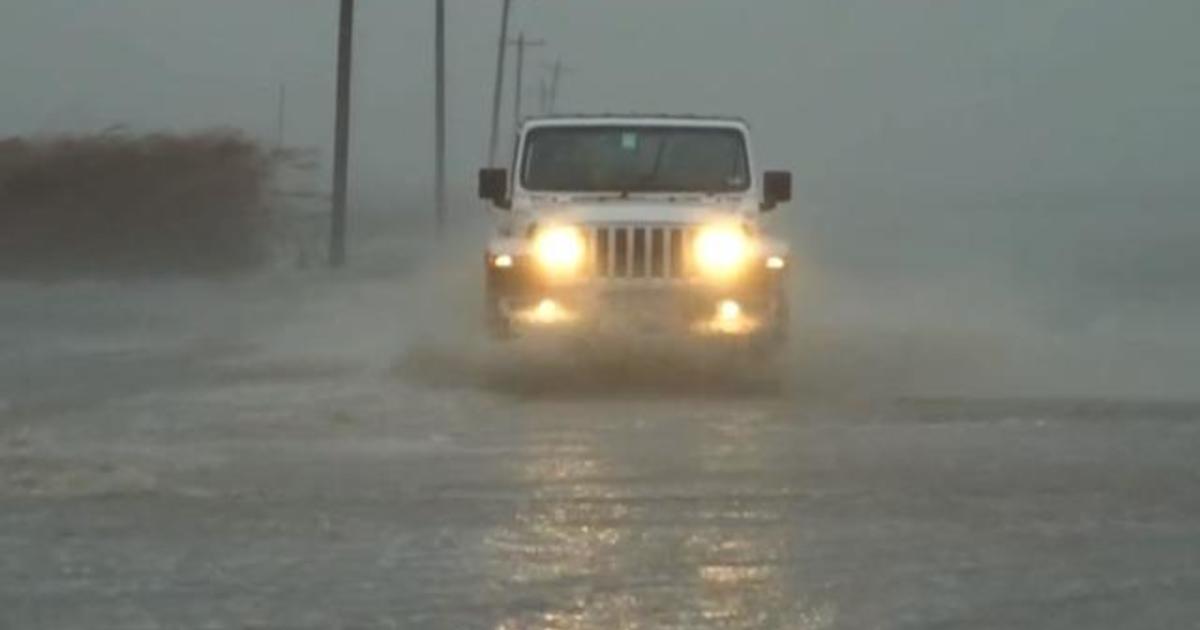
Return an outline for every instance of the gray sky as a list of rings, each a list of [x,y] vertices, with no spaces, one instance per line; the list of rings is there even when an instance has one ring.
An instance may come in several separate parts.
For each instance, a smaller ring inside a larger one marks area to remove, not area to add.
[[[923,274],[956,272],[978,264],[1016,283],[1031,281],[1040,291],[1070,293],[1071,304],[1130,301],[1161,303],[1200,295],[1193,270],[1200,267],[1200,195],[1196,183],[1200,162],[1200,4],[1194,0],[974,0],[515,0],[514,27],[551,43],[531,53],[526,103],[535,106],[537,74],[559,54],[574,70],[566,77],[561,110],[732,113],[752,120],[763,165],[794,170],[799,200],[788,211],[820,257],[844,267],[881,271],[902,267]],[[0,32],[0,76],[6,89],[0,111],[0,135],[96,130],[120,123],[136,129],[238,127],[265,139],[273,136],[276,86],[288,84],[288,142],[327,148],[331,132],[336,0],[0,0],[5,4]],[[432,134],[432,0],[360,0],[353,191],[356,206],[403,212],[428,212]],[[450,154],[455,214],[478,213],[478,203],[469,203],[474,171],[484,157],[499,1],[449,0]]]
[[[564,107],[577,110],[726,112],[746,115],[755,124],[767,162],[793,168],[804,189],[820,199],[845,193],[920,201],[1024,192],[1177,199],[1194,207],[1197,196],[1189,180],[1200,163],[1200,37],[1200,5],[1192,0],[1006,0],[1002,2],[956,2],[952,0],[604,0],[517,0],[516,26],[551,42],[530,56],[533,76],[558,54],[576,70],[565,80]],[[0,69],[6,87],[0,132],[7,134],[95,129],[122,122],[137,128],[232,126],[270,137],[276,85],[286,81],[292,94],[287,133],[297,144],[328,144],[335,0],[5,0]],[[356,138],[360,192],[398,198],[421,197],[427,181],[431,120],[431,0],[361,0]],[[483,152],[498,2],[450,0],[451,137],[455,179],[466,181]],[[536,105],[536,82],[530,80],[526,104]]]

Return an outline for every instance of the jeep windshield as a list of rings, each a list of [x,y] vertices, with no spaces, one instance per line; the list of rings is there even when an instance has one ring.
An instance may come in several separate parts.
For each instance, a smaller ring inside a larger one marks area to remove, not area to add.
[[[565,192],[699,192],[714,193],[744,191],[749,187],[748,163],[744,136],[739,130],[692,127],[598,126],[560,127],[536,128],[527,133],[521,169],[521,182],[527,190]]]

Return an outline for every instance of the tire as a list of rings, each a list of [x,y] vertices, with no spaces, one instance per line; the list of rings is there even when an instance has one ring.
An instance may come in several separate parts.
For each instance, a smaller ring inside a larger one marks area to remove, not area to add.
[[[489,297],[485,306],[484,322],[489,337],[495,341],[508,341],[512,339],[516,336],[513,324],[510,319],[504,312],[500,305],[499,301]]]
[[[756,332],[750,340],[749,344],[752,354],[767,358],[772,358],[784,353],[787,347],[790,317],[787,296],[781,290],[776,299],[775,306],[770,320],[766,322],[762,329]]]
[[[514,327],[508,315],[502,305],[503,290],[496,275],[496,270],[491,268],[485,261],[484,271],[483,323],[488,337],[494,341],[508,341],[515,337]]]

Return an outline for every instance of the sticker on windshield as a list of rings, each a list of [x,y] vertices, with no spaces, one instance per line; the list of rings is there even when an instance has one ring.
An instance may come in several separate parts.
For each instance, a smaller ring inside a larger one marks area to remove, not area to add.
[[[634,132],[623,132],[621,135],[621,148],[628,151],[633,151],[637,149],[638,141],[638,135]]]

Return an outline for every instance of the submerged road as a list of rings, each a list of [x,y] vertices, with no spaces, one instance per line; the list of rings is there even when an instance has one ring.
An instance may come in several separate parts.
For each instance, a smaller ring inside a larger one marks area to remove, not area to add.
[[[307,281],[287,277],[217,284],[5,286],[0,314],[0,628],[108,629],[182,628],[1185,628],[1200,618],[1200,405],[1158,403],[931,400],[806,396],[795,388],[734,385],[679,365],[643,369],[513,359],[483,352],[469,335],[447,332],[474,312],[434,306],[440,281],[414,287],[387,277]]]

